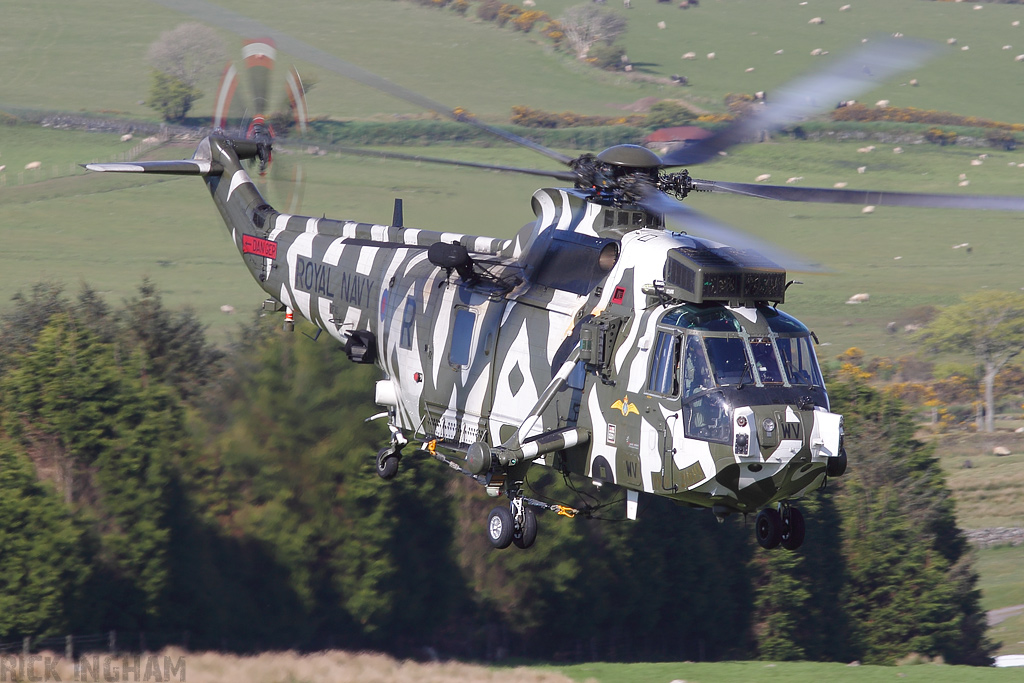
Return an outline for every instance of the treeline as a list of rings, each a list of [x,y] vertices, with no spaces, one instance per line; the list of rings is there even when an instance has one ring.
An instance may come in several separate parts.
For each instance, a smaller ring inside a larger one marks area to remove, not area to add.
[[[751,657],[892,662],[911,653],[955,663],[987,664],[990,651],[973,568],[940,469],[898,403],[855,381],[831,387],[836,409],[846,414],[851,473],[800,504],[808,516],[807,542],[798,553],[761,551],[740,518],[716,524],[713,515],[645,495],[638,522],[619,521],[625,505],[617,502],[592,521],[543,514],[538,542],[529,550],[492,551],[482,531],[487,511],[496,504],[476,484],[433,462],[407,457],[397,478],[386,484],[374,475],[374,454],[388,438],[371,399],[375,369],[351,364],[332,342],[281,332],[278,319],[254,317],[225,351],[212,348],[191,311],[168,311],[150,283],[143,283],[134,297],[113,307],[87,287],[72,297],[54,285],[38,285],[17,297],[0,323],[0,639],[103,631],[188,632],[190,647],[249,651],[274,648],[375,648],[406,656],[430,647],[445,656],[493,659],[506,656],[576,660],[701,660]],[[533,495],[579,504],[579,497],[608,502],[617,492],[569,485],[539,467],[529,480]]]

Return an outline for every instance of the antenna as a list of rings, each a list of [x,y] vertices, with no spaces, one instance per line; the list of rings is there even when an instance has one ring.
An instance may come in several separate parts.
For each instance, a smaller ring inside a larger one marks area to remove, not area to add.
[[[397,227],[404,227],[403,204],[403,200],[399,198],[395,198],[394,203],[392,226]]]

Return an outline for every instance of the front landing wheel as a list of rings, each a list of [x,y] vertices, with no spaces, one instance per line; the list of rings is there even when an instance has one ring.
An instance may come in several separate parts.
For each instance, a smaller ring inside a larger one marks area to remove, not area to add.
[[[393,479],[398,472],[399,466],[399,455],[391,448],[385,448],[380,451],[377,456],[377,473],[382,479],[387,480]]]
[[[502,506],[493,509],[489,514],[487,528],[488,538],[493,547],[497,549],[503,549],[508,547],[511,543],[513,539],[514,529],[514,522],[511,511],[508,507]]]

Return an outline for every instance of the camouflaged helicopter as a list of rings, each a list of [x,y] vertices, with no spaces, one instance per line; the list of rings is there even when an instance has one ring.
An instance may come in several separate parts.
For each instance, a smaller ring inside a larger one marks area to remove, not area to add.
[[[521,169],[360,150],[356,153],[531,173],[568,182],[568,187],[539,189],[531,198],[535,217],[510,240],[405,227],[398,201],[391,226],[280,213],[265,201],[246,168],[251,159],[266,165],[274,141],[256,126],[240,138],[217,131],[203,139],[190,160],[86,165],[89,170],[194,175],[203,179],[249,272],[269,296],[264,308],[285,313],[287,327],[297,313],[339,342],[353,363],[375,363],[384,373],[375,390],[392,438],[376,459],[378,475],[390,480],[407,454],[433,456],[510,502],[491,511],[486,530],[493,547],[530,547],[537,537],[536,507],[570,516],[591,511],[532,499],[523,494],[527,471],[536,464],[625,490],[627,518],[636,519],[640,493],[662,496],[691,507],[710,508],[719,520],[733,513],[755,514],[755,537],[762,547],[797,549],[806,536],[803,515],[791,502],[845,473],[843,417],[832,412],[808,327],[780,309],[788,286],[786,268],[813,269],[811,265],[679,203],[691,192],[720,192],[787,201],[1013,210],[1024,210],[1024,198],[872,192],[708,181],[665,169],[704,162],[762,130],[778,129],[828,103],[862,92],[927,58],[931,47],[904,39],[877,43],[774,93],[772,103],[699,143],[659,156],[641,146],[617,145],[598,154],[570,157],[451,109],[253,21],[197,0],[157,1],[242,35],[270,35],[278,49],[543,154],[567,168],[560,170]]]

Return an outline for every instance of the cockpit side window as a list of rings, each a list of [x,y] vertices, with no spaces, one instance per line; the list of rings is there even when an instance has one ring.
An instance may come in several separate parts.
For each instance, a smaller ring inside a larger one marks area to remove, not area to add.
[[[713,383],[710,370],[704,350],[698,336],[690,335],[686,338],[685,355],[683,369],[683,384],[684,390],[683,397],[685,398],[713,387]]]
[[[649,380],[647,388],[649,392],[671,396],[677,396],[679,392],[679,369],[681,340],[679,336],[669,331],[660,330],[658,333],[651,365]]]
[[[809,335],[798,337],[777,337],[776,342],[783,361],[785,371],[791,384],[798,385],[815,385],[820,387],[824,385],[813,351]]]

